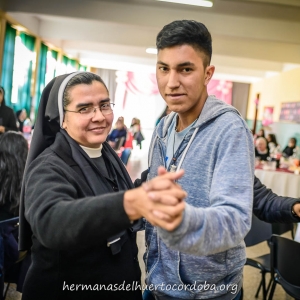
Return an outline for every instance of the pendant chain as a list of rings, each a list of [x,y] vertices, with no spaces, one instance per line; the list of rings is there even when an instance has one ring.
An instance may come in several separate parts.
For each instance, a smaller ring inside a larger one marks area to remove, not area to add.
[[[173,142],[173,153],[172,158],[173,164],[171,166],[170,172],[175,172],[177,167],[175,164],[176,158],[174,157],[175,153],[175,140],[176,134],[178,131],[177,132],[177,127],[175,123],[174,135]],[[190,125],[190,126],[194,125],[197,122],[198,118]],[[183,139],[184,139],[188,132],[187,132],[184,137]]]

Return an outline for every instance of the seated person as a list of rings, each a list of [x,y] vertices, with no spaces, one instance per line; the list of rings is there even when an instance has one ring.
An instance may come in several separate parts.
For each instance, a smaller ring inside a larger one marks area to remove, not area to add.
[[[259,157],[260,159],[266,161],[269,156],[269,150],[267,140],[263,137],[258,137],[260,138],[256,139],[255,152],[255,157]]]
[[[125,144],[127,135],[127,129],[124,123],[124,119],[123,117],[119,117],[115,125],[116,128],[112,130],[108,137],[108,142],[113,149],[117,150]],[[120,145],[120,141],[121,139],[121,143]]]
[[[293,137],[289,139],[288,145],[284,148],[283,153],[282,153],[284,157],[289,157],[293,155],[294,154],[294,150],[295,150],[297,146],[297,142],[296,138]]]
[[[23,126],[25,121],[27,117],[27,113],[25,109],[21,109],[16,112],[17,121],[18,129],[21,132],[23,132]]]
[[[267,137],[268,144],[270,153],[271,154],[276,152],[276,148],[280,145],[277,142],[275,134],[268,134]]]

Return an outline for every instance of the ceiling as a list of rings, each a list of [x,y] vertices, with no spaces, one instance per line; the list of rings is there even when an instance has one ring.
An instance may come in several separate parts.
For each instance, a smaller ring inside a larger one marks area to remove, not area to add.
[[[300,0],[214,0],[213,8],[208,8],[169,3],[152,0],[55,0],[48,1],[39,0],[2,0],[2,8],[12,18],[49,43],[64,50],[68,54],[79,59],[81,63],[100,68],[131,70],[140,70],[144,67],[154,72],[156,59],[155,55],[147,54],[144,50],[149,47],[155,47],[155,38],[160,29],[166,24],[177,19],[194,19],[203,23],[207,26],[213,37],[213,55],[212,62],[216,67],[215,78],[225,79],[244,82],[254,82],[292,68],[300,67]]]

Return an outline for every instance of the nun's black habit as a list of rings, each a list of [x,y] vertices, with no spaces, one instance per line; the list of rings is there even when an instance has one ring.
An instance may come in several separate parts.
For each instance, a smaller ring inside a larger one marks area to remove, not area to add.
[[[140,283],[140,272],[137,255],[136,235],[124,210],[123,205],[124,191],[133,187],[131,180],[124,166],[114,152],[107,143],[103,143],[102,154],[108,168],[113,176],[113,182],[104,177],[93,162],[80,147],[60,126],[62,119],[62,110],[58,104],[59,94],[69,79],[76,74],[62,75],[52,80],[45,88],[42,95],[25,172],[20,207],[20,250],[26,250],[32,246],[32,263],[25,280],[23,291],[23,300],[90,299],[141,299],[141,291],[133,287],[126,291],[126,284],[135,285]],[[108,247],[108,241],[120,240]],[[108,289],[116,291],[104,291]]]

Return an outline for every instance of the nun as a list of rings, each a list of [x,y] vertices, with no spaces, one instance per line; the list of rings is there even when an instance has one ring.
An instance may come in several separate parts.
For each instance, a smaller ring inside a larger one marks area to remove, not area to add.
[[[163,174],[135,188],[122,162],[106,141],[113,122],[113,104],[109,98],[109,93],[103,81],[98,75],[87,72],[76,72],[54,78],[45,88],[41,97],[38,114],[24,175],[20,207],[20,227],[19,250],[31,250],[32,263],[26,276],[23,291],[22,300],[88,299],[142,299],[141,274],[137,257],[136,232],[142,228],[142,217],[147,218],[152,224],[171,231],[175,229],[181,222],[186,194],[175,182],[184,172]]]

